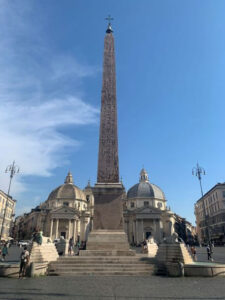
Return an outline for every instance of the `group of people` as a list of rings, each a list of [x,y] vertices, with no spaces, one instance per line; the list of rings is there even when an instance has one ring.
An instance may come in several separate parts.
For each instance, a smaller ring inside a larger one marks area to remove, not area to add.
[[[70,255],[79,255],[79,251],[81,250],[85,250],[86,248],[86,242],[82,241],[81,244],[78,240],[76,244],[74,244],[74,240],[72,236],[69,240],[69,244],[68,253]]]
[[[210,244],[209,242],[206,248],[208,261],[213,261],[213,256],[212,258],[214,245],[211,241]],[[190,248],[191,253],[194,261],[197,261],[196,250],[195,246],[193,244]]]

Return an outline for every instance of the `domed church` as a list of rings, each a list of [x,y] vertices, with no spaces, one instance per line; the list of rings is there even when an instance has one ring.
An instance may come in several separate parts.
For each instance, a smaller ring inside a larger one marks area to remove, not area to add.
[[[174,233],[174,226],[175,222],[174,213],[169,210],[166,205],[166,200],[165,196],[163,192],[158,186],[154,184],[149,182],[148,174],[145,169],[141,169],[139,182],[130,188],[127,193],[127,196],[124,202],[124,221],[125,231],[127,232],[129,243],[139,245],[145,238],[153,237],[158,243],[162,241],[164,237],[169,236]]]
[[[46,201],[35,208],[29,213],[24,215],[24,225],[22,237],[30,238],[35,228],[43,231],[44,236],[48,236],[53,240],[61,237],[62,236],[66,239],[73,237],[74,241],[85,241],[92,226],[92,222],[94,205],[94,198],[89,182],[83,191],[74,184],[71,172],[69,172],[64,183],[52,191],[49,195]]]

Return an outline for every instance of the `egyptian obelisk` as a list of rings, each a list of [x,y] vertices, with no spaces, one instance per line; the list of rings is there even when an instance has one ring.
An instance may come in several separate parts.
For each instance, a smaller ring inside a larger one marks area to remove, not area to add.
[[[101,104],[100,134],[99,139],[98,167],[97,182],[93,188],[94,200],[94,213],[93,228],[88,238],[86,256],[90,251],[90,255],[133,255],[133,252],[129,250],[129,246],[123,224],[123,212],[122,201],[125,194],[125,190],[122,184],[119,180],[118,140],[117,129],[117,113],[116,90],[115,52],[114,47],[114,40],[112,27],[110,22],[111,18],[106,18],[109,22],[104,41],[103,79],[102,81]]]

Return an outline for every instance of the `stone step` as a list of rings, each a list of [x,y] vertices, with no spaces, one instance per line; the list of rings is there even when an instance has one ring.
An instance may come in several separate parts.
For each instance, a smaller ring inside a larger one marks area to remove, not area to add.
[[[53,272],[49,272],[48,275],[53,276],[58,276],[56,275],[63,276],[81,276],[83,275],[88,276],[86,275],[93,276],[118,276],[116,275],[125,276],[150,276],[154,273],[150,271],[137,271],[133,270],[131,271],[97,271],[93,272],[87,271],[76,271],[70,272],[72,271],[65,272],[67,271],[61,271],[57,273]]]
[[[113,263],[109,262],[105,263],[98,263],[94,262],[88,263],[89,262],[85,263],[79,263],[81,262],[73,263],[60,263],[56,261],[57,262],[53,262],[51,263],[55,265],[56,266],[61,266],[59,265],[68,266],[78,266],[80,265],[84,267],[84,268],[90,265],[108,265],[113,266],[113,265],[117,266],[122,265],[127,265],[136,267],[140,265],[143,266],[148,266],[153,264],[147,263],[148,264],[142,263],[125,263],[127,262],[119,263]]]
[[[145,261],[143,262],[150,261],[154,261],[154,259],[153,258],[143,257],[111,257],[95,257],[97,256],[92,257],[76,256],[62,256],[57,260],[61,261],[64,260],[73,261],[77,260],[84,261]]]
[[[57,262],[60,263],[119,263],[131,263],[129,264],[144,263],[142,264],[154,263],[154,260],[121,260],[107,259],[103,260],[89,259],[84,260],[82,259],[76,258],[78,259],[64,259],[58,258]]]
[[[106,264],[98,265],[100,264],[88,265],[78,264],[74,265],[62,264],[59,265],[52,263],[49,266],[49,268],[54,269],[64,268],[66,269],[70,268],[77,269],[89,269],[94,268],[92,269],[99,268],[126,268],[135,269],[142,268],[142,269],[146,268],[147,269],[152,268],[155,266],[153,265],[146,265],[140,264],[136,265],[122,264],[117,265],[111,264]]]
[[[138,269],[126,268],[117,268],[113,269],[109,268],[91,268],[85,269],[81,268],[81,269],[72,268],[64,269],[65,268],[51,269],[50,267],[49,271],[57,273],[70,272],[70,273],[77,272],[89,272],[93,273],[98,272],[112,272],[110,273],[117,272],[147,272],[151,273],[155,270],[152,268],[147,269],[145,268]]]

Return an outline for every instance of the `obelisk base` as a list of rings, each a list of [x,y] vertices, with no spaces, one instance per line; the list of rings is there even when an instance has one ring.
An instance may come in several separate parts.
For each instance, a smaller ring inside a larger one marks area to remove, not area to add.
[[[83,256],[133,256],[135,255],[135,251],[129,249],[129,246],[127,237],[126,233],[122,230],[93,230],[89,235],[87,245],[87,250],[81,251],[80,250],[80,255]]]
[[[95,203],[94,210],[93,230],[89,234],[87,243],[86,250],[80,252],[80,256],[126,256],[135,255],[135,251],[130,250],[127,236],[124,230],[123,221],[123,210],[122,205],[125,194],[125,189],[121,183],[97,183],[93,189],[94,199]]]

